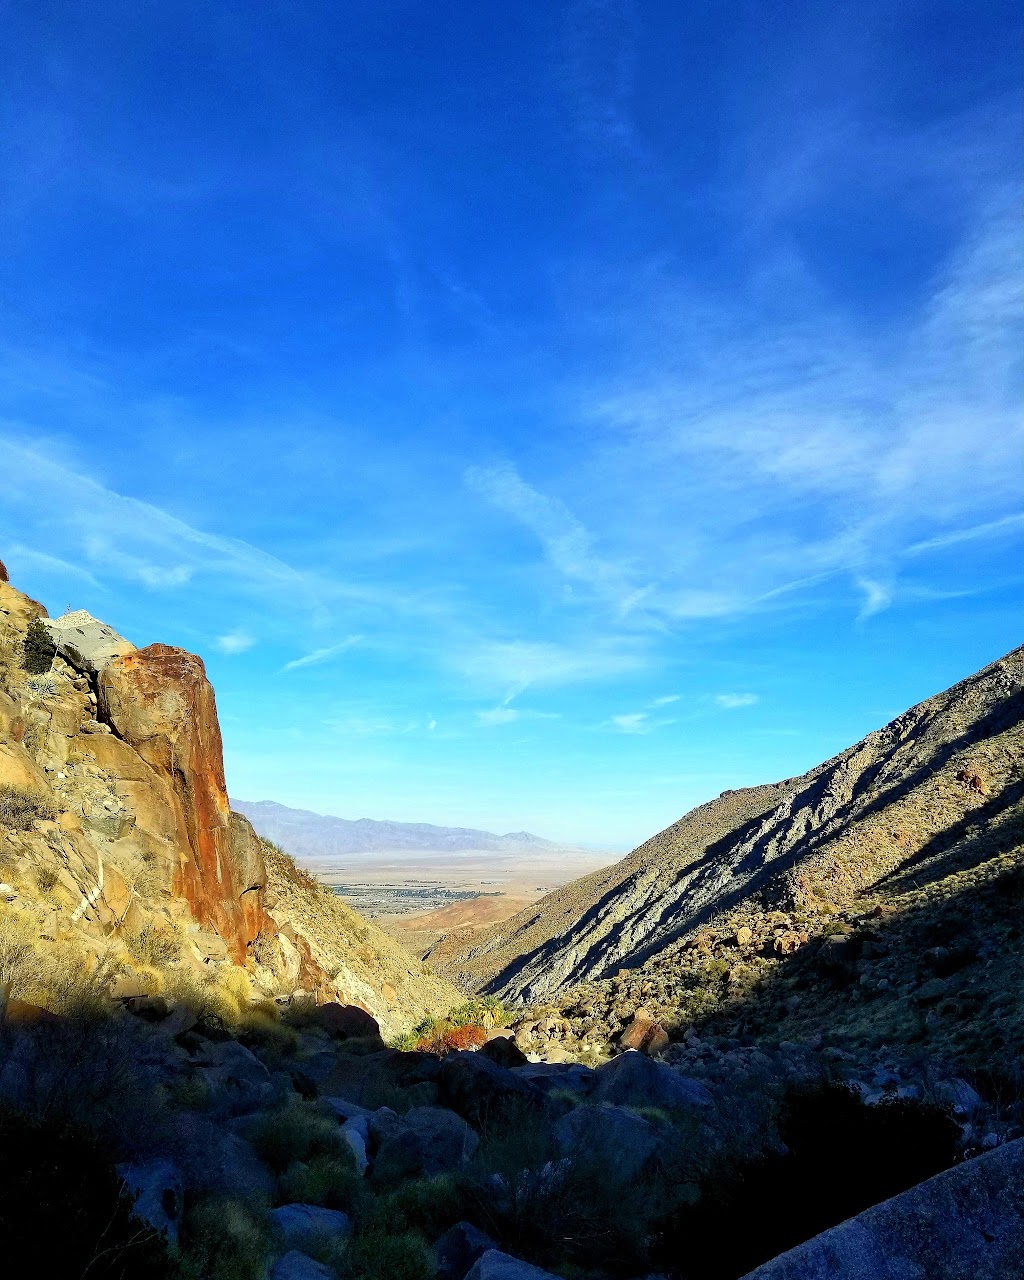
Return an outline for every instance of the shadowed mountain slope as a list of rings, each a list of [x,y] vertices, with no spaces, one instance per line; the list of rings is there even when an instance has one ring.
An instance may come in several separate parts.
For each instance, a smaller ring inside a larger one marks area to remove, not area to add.
[[[622,968],[657,970],[658,958],[715,921],[744,908],[766,913],[774,908],[821,919],[842,912],[871,886],[895,896],[918,864],[944,858],[952,871],[987,847],[985,840],[1000,829],[1016,830],[1022,801],[1022,721],[1024,717],[1024,649],[1018,648],[973,676],[914,707],[852,747],[796,779],[726,793],[689,813],[617,864],[561,888],[504,923],[473,934],[450,935],[430,949],[431,964],[463,985],[528,1002],[546,1000],[573,984],[608,978]],[[807,941],[796,928],[792,948]]]

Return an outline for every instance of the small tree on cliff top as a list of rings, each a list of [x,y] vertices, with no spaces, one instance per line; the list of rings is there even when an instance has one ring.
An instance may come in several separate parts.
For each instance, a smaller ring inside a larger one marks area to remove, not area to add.
[[[55,650],[54,644],[39,618],[34,618],[29,624],[23,643],[22,667],[30,674],[42,674],[50,670]]]

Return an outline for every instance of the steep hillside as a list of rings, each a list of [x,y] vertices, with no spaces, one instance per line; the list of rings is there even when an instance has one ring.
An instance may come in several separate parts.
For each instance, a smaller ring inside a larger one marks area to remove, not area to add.
[[[514,853],[525,850],[533,852],[559,849],[564,847],[525,831],[501,835],[481,830],[362,818],[354,820],[292,808],[272,801],[251,801],[234,799],[234,808],[248,818],[260,834],[285,846],[296,856],[311,859],[328,858],[341,855],[379,852],[420,851],[427,852],[460,851]]]
[[[956,878],[966,876],[977,890],[1020,861],[1024,749],[1024,649],[1017,649],[984,670],[911,709],[856,745],[797,779],[728,793],[692,811],[615,866],[560,889],[503,924],[479,933],[448,936],[428,953],[435,967],[470,987],[526,1002],[562,1000],[572,985],[608,979],[623,969],[638,970],[642,978],[620,977],[635,1006],[668,982],[665,1007],[678,1009],[685,973],[672,974],[692,950],[705,969],[731,930],[747,929],[737,953],[759,957],[754,969],[783,962],[832,932],[852,929],[841,918],[875,906],[894,915],[913,908],[915,893],[927,904],[965,887]],[[731,964],[718,960],[723,980]],[[630,998],[620,1001],[627,1019]]]
[[[200,658],[159,643],[140,650],[85,612],[48,620],[44,607],[13,588],[0,568],[0,971],[5,952],[26,936],[40,943],[33,989],[13,993],[45,1002],[72,971],[147,990],[202,981],[273,996],[305,992],[366,1007],[390,1033],[451,1007],[458,994],[405,955],[393,940],[297,872],[289,860],[264,847],[245,818],[229,811],[214,694]]]

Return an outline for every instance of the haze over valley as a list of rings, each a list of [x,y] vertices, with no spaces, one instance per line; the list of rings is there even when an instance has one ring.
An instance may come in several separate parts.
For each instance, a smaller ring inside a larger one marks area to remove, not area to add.
[[[526,832],[499,834],[472,829],[366,819],[353,820],[291,808],[271,801],[234,800],[234,808],[250,819],[259,834],[279,844],[320,879],[370,917],[392,918],[401,923],[400,936],[415,931],[415,945],[426,944],[448,928],[469,924],[494,923],[509,916],[551,890],[615,860],[616,854],[563,845]]]

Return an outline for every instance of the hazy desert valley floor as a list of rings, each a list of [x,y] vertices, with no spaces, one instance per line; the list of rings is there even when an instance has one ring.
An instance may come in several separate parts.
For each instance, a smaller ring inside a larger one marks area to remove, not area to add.
[[[0,1219],[9,1251],[49,1276],[345,1280],[607,1280],[645,1277],[940,1280],[1024,1275],[1024,963],[1021,940],[1024,887],[1024,649],[1014,651],[801,776],[721,795],[615,862],[515,835],[459,834],[442,870],[406,846],[392,862],[302,858],[256,803],[229,804],[214,696],[200,658],[158,643],[139,649],[87,613],[51,619],[0,574]],[[370,920],[333,889],[370,893]],[[382,926],[395,884],[411,890]],[[407,911],[432,884],[428,913]]]

